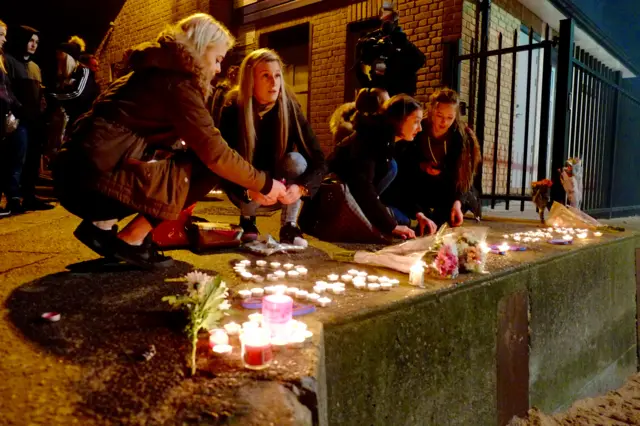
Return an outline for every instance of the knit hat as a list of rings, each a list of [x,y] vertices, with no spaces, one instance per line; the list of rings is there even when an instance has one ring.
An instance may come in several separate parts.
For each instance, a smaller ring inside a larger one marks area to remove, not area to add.
[[[62,43],[58,46],[57,50],[66,53],[71,56],[74,60],[78,61],[85,49],[85,42],[81,38],[77,36],[72,36],[68,42]]]

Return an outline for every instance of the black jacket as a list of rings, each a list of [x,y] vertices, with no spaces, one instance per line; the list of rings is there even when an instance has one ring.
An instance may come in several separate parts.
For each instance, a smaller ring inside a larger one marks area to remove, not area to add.
[[[59,102],[69,117],[69,123],[74,123],[80,115],[84,114],[90,110],[94,101],[100,93],[100,89],[95,79],[94,73],[87,67],[80,64],[71,76],[72,84],[64,88],[58,89],[50,95]]]
[[[21,114],[21,104],[13,94],[8,77],[1,69],[0,72],[0,139],[5,136],[6,130],[5,128],[6,124],[6,115],[11,111],[16,117],[20,118]]]
[[[356,131],[341,142],[329,159],[330,171],[336,174],[348,187],[355,200],[369,221],[382,233],[390,233],[397,226],[397,222],[380,199],[377,189],[377,183],[388,173],[390,164],[394,154],[394,137],[392,128],[381,122],[367,126],[357,126]]]
[[[7,53],[5,55],[5,64],[13,92],[22,106],[21,115],[22,120],[36,121],[40,116],[42,112],[41,103],[43,93],[42,88],[42,80],[40,68],[32,60],[21,60]]]
[[[309,196],[313,197],[317,191],[327,171],[327,167],[324,154],[310,125],[302,113],[300,106],[294,100],[295,106],[290,109],[288,140],[285,153],[297,151],[307,160],[307,170],[294,182],[287,182],[287,184],[296,184],[305,186],[309,192]],[[280,159],[276,158],[276,145],[279,132],[278,104],[265,114],[261,119],[256,117],[256,145],[253,161],[249,160],[256,169],[266,172],[271,175],[275,173]],[[240,119],[242,112],[237,103],[237,92],[231,92],[221,112],[219,127],[222,136],[230,147],[238,151],[242,140],[242,132]],[[244,198],[244,189],[236,185],[229,183],[225,185],[225,190],[230,191],[240,197]],[[298,123],[302,134],[298,130]]]
[[[375,87],[387,90],[390,96],[403,93],[414,96],[417,89],[417,71],[425,65],[426,58],[419,48],[409,41],[406,35],[398,25],[388,33],[382,30],[378,30],[360,39],[356,47],[359,63],[356,69],[356,75],[362,87]],[[376,74],[374,65],[378,61],[384,62],[387,70],[382,74]],[[362,64],[372,66],[368,76],[362,69]]]

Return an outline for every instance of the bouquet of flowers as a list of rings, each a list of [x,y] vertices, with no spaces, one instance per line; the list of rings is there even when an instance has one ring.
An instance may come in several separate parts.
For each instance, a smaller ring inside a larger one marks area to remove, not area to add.
[[[196,350],[198,338],[198,334],[201,329],[210,330],[216,328],[219,322],[229,309],[231,304],[227,301],[229,292],[225,284],[218,275],[214,278],[197,270],[186,275],[185,279],[187,283],[187,295],[167,296],[161,299],[167,302],[174,307],[185,307],[189,313],[189,323],[187,324],[186,331],[191,341],[192,346],[191,359],[191,372],[193,376],[196,371]]]
[[[463,272],[484,272],[487,253],[486,246],[480,238],[475,234],[469,231],[465,231],[459,235],[457,241],[458,257],[460,268]]]
[[[456,278],[459,272],[484,272],[487,254],[487,247],[484,241],[486,236],[487,228],[474,228],[470,229],[458,228],[443,236],[445,229],[439,230],[439,237],[431,252],[436,254],[431,267],[432,272],[438,277],[451,279]]]
[[[459,271],[459,262],[458,249],[454,239],[450,235],[445,237],[439,247],[433,263],[431,264],[431,268],[438,277],[452,279],[457,278]]]

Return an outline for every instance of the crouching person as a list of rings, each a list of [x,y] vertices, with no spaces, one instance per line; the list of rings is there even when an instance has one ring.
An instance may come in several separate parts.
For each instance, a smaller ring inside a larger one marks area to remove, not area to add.
[[[285,85],[283,74],[283,64],[276,52],[268,49],[259,49],[249,54],[242,62],[239,74],[239,87],[230,92],[221,114],[220,130],[226,141],[257,169],[284,182],[287,188],[285,195],[270,210],[282,209],[280,236],[281,242],[292,243],[303,235],[297,224],[303,197],[312,197],[316,192],[326,172],[325,158],[313,131],[304,116],[292,90]],[[229,184],[225,189],[231,201],[241,209],[240,226],[244,229],[244,241],[256,240],[259,234],[256,224],[256,216],[259,208],[269,204],[260,193],[244,191],[241,185]]]
[[[161,33],[156,42],[139,46],[130,52],[127,59],[129,73],[116,81],[94,103],[91,111],[78,120],[69,139],[56,159],[53,168],[55,188],[61,204],[72,213],[84,219],[73,235],[101,256],[113,257],[143,268],[163,267],[171,263],[171,259],[160,254],[151,243],[150,231],[162,220],[175,220],[183,208],[201,198],[223,178],[252,191],[268,203],[273,203],[284,194],[284,185],[267,178],[266,174],[255,169],[227,145],[214,125],[205,104],[211,80],[220,70],[220,64],[234,40],[227,29],[208,14],[196,14],[185,19]],[[117,220],[138,213],[128,225],[118,232]]]

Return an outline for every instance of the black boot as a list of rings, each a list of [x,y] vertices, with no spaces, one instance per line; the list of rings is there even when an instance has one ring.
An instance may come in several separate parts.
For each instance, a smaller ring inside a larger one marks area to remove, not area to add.
[[[99,255],[106,258],[113,258],[114,246],[116,242],[118,229],[117,225],[113,225],[112,230],[103,230],[94,225],[91,221],[83,220],[74,232],[74,235],[77,239]]]
[[[239,226],[243,229],[242,242],[249,242],[257,240],[260,234],[258,229],[256,225],[256,216],[250,217],[240,216]]]
[[[141,246],[131,245],[116,237],[114,257],[120,260],[146,270],[165,268],[173,265],[173,258],[161,254],[152,240],[150,232],[145,238]]]
[[[303,238],[303,233],[297,225],[293,222],[289,222],[284,225],[280,230],[280,242],[287,244],[293,244],[296,237]]]

